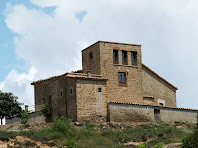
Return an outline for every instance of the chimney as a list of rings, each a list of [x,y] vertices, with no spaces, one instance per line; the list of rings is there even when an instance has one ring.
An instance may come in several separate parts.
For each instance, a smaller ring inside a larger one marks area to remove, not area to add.
[[[91,71],[89,69],[87,72],[87,77],[90,78],[91,76]]]
[[[25,105],[25,111],[28,111],[28,105]]]

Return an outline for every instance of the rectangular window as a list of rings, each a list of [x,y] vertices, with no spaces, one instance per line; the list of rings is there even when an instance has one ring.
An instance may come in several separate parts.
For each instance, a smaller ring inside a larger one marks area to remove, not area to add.
[[[118,78],[119,84],[126,84],[126,73],[124,72],[118,72]]]
[[[137,52],[131,52],[131,64],[137,66]]]
[[[89,60],[92,60],[93,58],[93,53],[91,51],[89,54]]]
[[[113,50],[113,62],[114,64],[118,64],[119,63],[118,60],[118,50]]]
[[[98,92],[102,92],[102,89],[100,88],[98,88]]]
[[[70,95],[74,94],[73,93],[73,89],[71,87],[70,89]]]
[[[127,55],[127,51],[122,51],[122,64],[127,65],[128,63]]]

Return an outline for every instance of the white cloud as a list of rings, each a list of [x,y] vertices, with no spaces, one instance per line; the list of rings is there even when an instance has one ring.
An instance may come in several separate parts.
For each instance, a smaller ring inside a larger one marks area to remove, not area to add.
[[[135,0],[104,0],[98,1],[90,0],[74,1],[62,0],[30,0],[33,4],[41,7],[41,9],[36,8],[27,8],[24,4],[16,5],[8,4],[6,12],[6,23],[9,29],[17,34],[14,38],[17,56],[23,59],[29,63],[30,67],[34,67],[37,73],[31,80],[35,80],[81,68],[81,50],[85,47],[99,40],[115,41],[142,44],[143,62],[175,85],[179,87],[178,97],[178,105],[182,107],[198,107],[198,103],[195,96],[194,90],[197,86],[196,76],[198,75],[198,69],[193,64],[198,62],[196,56],[198,52],[196,48],[196,42],[198,38],[197,25],[198,19],[198,11],[195,6],[198,2],[194,0],[186,1],[182,0],[170,1],[158,1],[154,0],[150,1],[145,0],[141,1]],[[13,78],[13,71],[11,71],[7,79],[0,84],[6,86],[8,85],[18,87],[27,91],[27,94],[31,94],[27,88],[30,80],[28,78],[31,72],[31,70],[26,74],[21,74],[15,71],[17,75],[22,77],[20,82]],[[87,12],[81,23],[74,15],[82,10]],[[56,5],[53,15],[46,14],[42,9]],[[32,96],[27,96],[28,99],[32,99]],[[186,101],[187,97],[192,101]],[[28,80],[28,84],[24,83]],[[195,102],[193,104],[189,102]]]
[[[35,68],[29,68],[31,69],[27,72],[29,73],[18,73],[16,69],[11,70],[7,76],[7,77],[4,81],[0,83],[0,90],[7,92],[12,92],[14,95],[19,97],[19,99],[18,101],[25,104],[32,105],[34,104],[34,95],[33,86],[30,85],[30,84],[34,79],[36,75],[37,72]]]

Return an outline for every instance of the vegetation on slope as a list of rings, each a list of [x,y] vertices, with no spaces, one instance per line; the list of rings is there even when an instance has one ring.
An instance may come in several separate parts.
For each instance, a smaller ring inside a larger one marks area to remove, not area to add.
[[[168,124],[162,122],[156,123],[150,123],[133,128],[129,126],[126,126],[121,129],[110,128],[100,124],[85,124],[87,125],[80,124],[75,127],[70,124],[71,120],[70,120],[63,117],[59,118],[55,118],[53,124],[52,122],[51,127],[45,128],[39,131],[32,130],[26,131],[13,132],[9,131],[0,131],[0,141],[8,141],[13,138],[17,136],[24,136],[29,138],[35,141],[39,141],[46,144],[50,146],[54,146],[61,147],[67,146],[68,148],[87,147],[103,148],[108,147],[112,148],[137,147],[145,148],[152,147],[160,148],[164,144],[181,142],[183,137],[188,136],[193,131],[194,127],[178,128],[175,125],[171,126]],[[35,144],[26,141],[26,145],[30,144],[34,145]],[[135,146],[134,142],[135,143],[139,143],[139,146]],[[24,147],[24,143],[21,143]]]

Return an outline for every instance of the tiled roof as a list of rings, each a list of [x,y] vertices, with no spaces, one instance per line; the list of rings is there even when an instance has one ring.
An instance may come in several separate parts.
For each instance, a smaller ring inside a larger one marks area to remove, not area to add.
[[[45,79],[37,80],[39,81],[34,81],[30,84],[33,85],[40,83],[47,82],[48,82],[55,79],[60,77],[66,75],[66,72],[65,74],[57,75],[59,76],[53,76]]]
[[[109,80],[107,79],[101,78],[101,75],[99,75],[91,74],[91,77],[88,77],[87,74],[82,73],[78,73],[72,72],[74,73],[66,73],[61,75],[50,77],[46,79],[42,79],[37,81],[32,82],[31,85],[40,84],[44,82],[49,82],[63,76],[71,78],[81,79],[92,80],[105,81]]]
[[[163,78],[156,73],[145,65],[143,64],[142,63],[142,67],[146,68],[146,69],[156,76],[163,81],[175,89],[178,90],[178,88],[173,85]]]
[[[198,111],[198,109],[182,108],[174,107],[165,106],[161,106],[149,104],[149,106],[148,104],[144,104],[132,103],[118,102],[110,102],[108,103],[121,104],[134,105],[135,105],[139,106],[137,105],[142,106],[146,106],[150,107],[148,106],[156,107],[166,108],[170,109],[174,109],[187,110]]]

